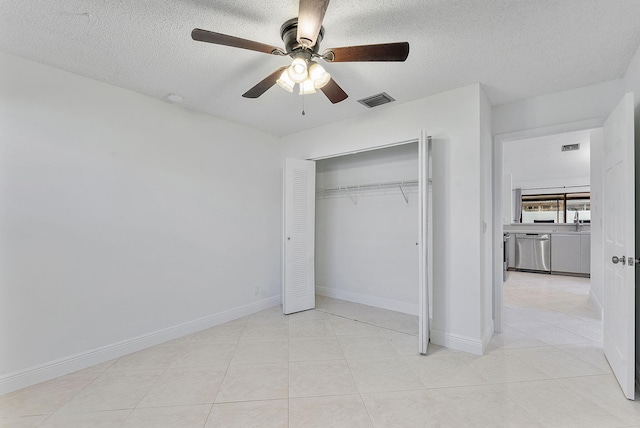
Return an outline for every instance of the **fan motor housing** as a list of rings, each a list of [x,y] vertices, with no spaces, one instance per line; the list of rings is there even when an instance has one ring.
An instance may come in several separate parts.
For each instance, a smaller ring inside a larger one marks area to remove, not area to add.
[[[281,27],[280,33],[285,46],[286,52],[292,55],[301,51],[302,50],[310,50],[312,53],[317,54],[319,49],[320,42],[322,41],[324,34],[324,27],[321,26],[316,43],[311,49],[306,48],[297,41],[298,18],[292,18],[284,23]]]

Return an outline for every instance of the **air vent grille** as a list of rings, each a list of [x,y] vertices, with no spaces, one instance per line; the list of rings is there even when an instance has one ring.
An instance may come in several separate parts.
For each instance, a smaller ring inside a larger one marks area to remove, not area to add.
[[[390,96],[386,93],[382,93],[378,94],[358,100],[358,102],[369,108],[374,107],[394,101],[396,100]]]
[[[570,151],[575,151],[580,149],[580,144],[578,143],[574,144],[571,144],[563,145],[561,150],[563,151],[561,152]]]

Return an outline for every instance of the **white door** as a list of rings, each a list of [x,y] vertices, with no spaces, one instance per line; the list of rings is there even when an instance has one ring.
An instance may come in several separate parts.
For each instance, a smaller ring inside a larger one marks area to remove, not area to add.
[[[315,230],[315,162],[295,159],[285,159],[283,179],[284,188],[283,195],[283,280],[282,287],[283,313],[288,314],[315,308],[314,242]]]
[[[604,267],[604,352],[621,387],[627,398],[634,399],[635,337],[635,259],[635,254],[634,163],[634,117],[633,94],[628,92],[604,124],[604,157],[603,161],[604,177],[603,201]]]
[[[419,333],[418,337],[420,354],[427,354],[428,345],[430,340],[429,307],[430,306],[429,291],[431,286],[432,270],[432,247],[431,243],[432,231],[432,216],[430,175],[431,142],[423,130],[418,145],[419,176],[418,180],[419,186],[418,196],[419,214],[419,240],[418,244],[419,262]]]

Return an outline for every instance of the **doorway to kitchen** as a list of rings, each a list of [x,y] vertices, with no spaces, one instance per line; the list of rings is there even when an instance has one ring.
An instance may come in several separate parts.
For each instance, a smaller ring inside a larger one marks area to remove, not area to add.
[[[500,171],[499,188],[494,194],[500,197],[502,204],[496,215],[499,224],[493,226],[501,230],[505,247],[501,249],[504,263],[500,265],[501,286],[496,291],[494,303],[496,334],[492,340],[499,348],[513,348],[539,346],[550,346],[580,358],[596,370],[611,371],[603,353],[602,271],[600,263],[591,263],[591,259],[598,260],[602,258],[603,246],[591,242],[602,242],[601,205],[603,182],[601,172],[603,132],[601,128],[579,124],[566,132],[530,133],[510,138],[497,138],[496,152],[501,160],[493,165]]]
[[[511,141],[503,144],[503,201],[504,205],[503,226],[507,248],[506,255],[507,269],[567,275],[577,275],[590,276],[590,239],[591,215],[590,192],[591,188],[590,165],[590,131],[586,130]]]
[[[533,130],[506,136],[497,136],[495,140],[494,187],[499,204],[495,204],[494,228],[498,231],[501,243],[497,259],[501,261],[494,272],[494,323],[496,332],[502,332],[504,323],[503,290],[515,271],[528,272],[543,281],[545,275],[590,277],[589,298],[600,318],[602,314],[602,273],[598,263],[591,264],[591,259],[600,260],[602,256],[602,245],[591,245],[602,241],[601,208],[600,204],[603,184],[601,174],[594,173],[602,170],[602,129],[589,121],[547,130]]]

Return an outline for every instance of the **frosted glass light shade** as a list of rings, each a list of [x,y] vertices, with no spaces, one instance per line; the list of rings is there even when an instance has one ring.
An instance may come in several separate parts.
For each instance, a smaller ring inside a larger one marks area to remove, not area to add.
[[[301,95],[308,94],[312,94],[316,92],[316,91],[313,80],[309,79],[306,80],[300,84],[300,93]]]
[[[313,82],[316,89],[319,89],[323,87],[330,81],[331,77],[329,73],[319,64],[314,62],[309,68],[309,77]]]
[[[289,77],[296,83],[301,83],[305,81],[308,77],[307,62],[302,58],[295,58],[290,65],[287,70]]]
[[[288,71],[286,68],[282,73],[281,75],[276,81],[277,84],[284,89],[289,92],[293,92],[294,86],[295,86],[295,82],[289,77]]]

